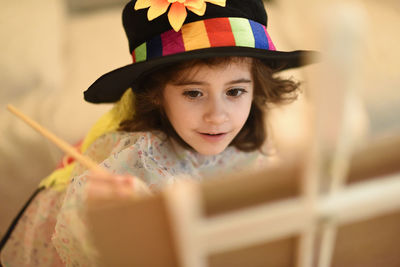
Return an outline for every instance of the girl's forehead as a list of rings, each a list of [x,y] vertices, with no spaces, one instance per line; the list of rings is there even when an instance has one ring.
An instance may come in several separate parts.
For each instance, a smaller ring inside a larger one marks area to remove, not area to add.
[[[187,62],[187,64],[182,65],[172,78],[172,81],[178,81],[193,78],[205,72],[212,71],[221,71],[225,70],[229,68],[239,68],[245,70],[251,71],[252,63],[253,59],[248,57],[232,57],[228,58],[224,58],[219,60],[217,59],[202,60],[190,62]]]

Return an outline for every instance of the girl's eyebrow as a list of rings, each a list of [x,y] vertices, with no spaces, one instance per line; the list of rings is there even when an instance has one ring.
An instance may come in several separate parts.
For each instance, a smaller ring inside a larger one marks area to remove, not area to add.
[[[208,82],[200,81],[192,81],[188,80],[188,81],[183,80],[183,81],[174,82],[173,85],[175,86],[179,86],[196,85],[209,85],[209,83]],[[230,85],[240,83],[252,83],[252,80],[243,78],[235,80],[225,83],[227,84],[225,85]]]
[[[252,83],[252,80],[243,78],[235,80],[234,80],[227,83],[226,83],[227,85],[241,83]]]

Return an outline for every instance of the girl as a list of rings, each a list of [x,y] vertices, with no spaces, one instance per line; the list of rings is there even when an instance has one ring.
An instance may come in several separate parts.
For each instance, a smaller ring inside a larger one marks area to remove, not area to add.
[[[158,190],[180,178],[199,180],[229,171],[241,170],[252,167],[266,157],[260,152],[266,138],[264,115],[269,103],[281,103],[294,99],[298,84],[290,80],[278,78],[275,73],[280,70],[299,66],[304,63],[303,58],[310,52],[302,51],[284,52],[276,51],[266,29],[267,16],[261,0],[188,0],[184,1],[152,0],[137,0],[127,4],[123,13],[123,22],[134,63],[101,76],[85,93],[85,100],[95,103],[117,102],[112,110],[96,124],[81,146],[81,150],[108,170],[110,174],[106,180],[88,172],[80,164],[70,164],[57,171],[42,183],[40,188],[15,222],[2,243],[1,259],[4,266],[82,266],[95,265],[95,253],[86,233],[84,210],[88,200],[101,197],[116,191],[123,195],[136,189],[135,185],[140,178],[151,190]]]

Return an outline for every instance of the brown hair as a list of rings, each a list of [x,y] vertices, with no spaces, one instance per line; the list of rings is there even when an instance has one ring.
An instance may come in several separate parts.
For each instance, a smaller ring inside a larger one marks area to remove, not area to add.
[[[134,103],[136,116],[121,123],[119,130],[130,131],[152,131],[156,130],[164,132],[167,136],[173,138],[182,145],[191,148],[180,137],[175,131],[169,121],[163,109],[163,90],[166,84],[172,81],[172,77],[177,77],[185,71],[200,65],[214,66],[227,65],[234,62],[248,61],[251,65],[251,71],[254,84],[254,88],[253,99],[249,115],[243,127],[230,144],[243,151],[252,151],[260,148],[264,142],[267,136],[265,121],[265,115],[267,108],[270,103],[276,104],[287,103],[297,98],[296,90],[300,84],[289,79],[282,79],[276,76],[274,71],[263,63],[258,59],[254,59],[235,57],[213,57],[215,58],[197,59],[183,62],[172,67],[163,67],[139,79],[135,85],[135,98]]]

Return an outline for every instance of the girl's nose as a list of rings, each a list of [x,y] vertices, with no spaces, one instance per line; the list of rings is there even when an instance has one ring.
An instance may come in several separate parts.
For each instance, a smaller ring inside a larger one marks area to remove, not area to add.
[[[212,124],[221,124],[227,121],[228,120],[228,116],[226,108],[223,102],[224,101],[216,100],[210,100],[208,104],[207,109],[204,115],[204,118],[205,122]]]

